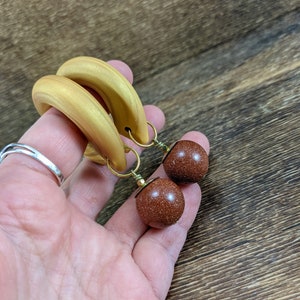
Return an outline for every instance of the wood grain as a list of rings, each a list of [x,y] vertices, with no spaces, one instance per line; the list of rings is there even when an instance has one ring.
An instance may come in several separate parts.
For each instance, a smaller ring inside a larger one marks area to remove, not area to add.
[[[210,173],[201,183],[203,194],[202,205],[178,261],[168,299],[300,299],[300,205],[299,201],[300,131],[300,1],[292,1],[143,1],[134,4],[128,0],[117,6],[115,0],[107,4],[90,0],[88,7],[70,0],[65,8],[59,2],[52,8],[44,1],[32,1],[22,17],[20,1],[2,3],[7,18],[1,20],[0,96],[0,146],[16,139],[37,117],[30,100],[30,90],[35,79],[56,69],[61,61],[82,53],[106,58],[119,57],[128,62],[137,74],[136,88],[144,103],[154,103],[166,112],[167,124],[160,136],[162,140],[173,142],[188,130],[200,130],[207,134],[211,142]],[[130,180],[124,180],[117,185],[114,195],[98,219],[103,224],[133,190],[136,185]],[[147,151],[142,157],[145,173],[150,174],[161,161],[156,152]],[[44,22],[38,23],[39,18],[44,18]],[[76,23],[81,16],[81,24]]]
[[[235,66],[224,66],[224,71],[203,83],[199,82],[175,95],[166,103],[159,101],[162,107],[167,107],[172,129],[169,135],[174,136],[182,125],[174,116],[183,115],[188,129],[200,129],[207,133],[212,144],[211,168],[209,175],[202,184],[204,195],[201,209],[178,263],[169,299],[298,299],[300,295],[300,238],[299,172],[300,160],[299,155],[300,131],[299,126],[300,92],[299,43],[300,39],[299,14],[287,16],[273,27],[263,32],[256,32],[234,43],[220,58],[226,65],[226,55],[235,55],[237,47],[239,52],[246,51],[245,44],[252,45],[259,44],[261,49],[256,53],[245,56],[238,62],[235,56]],[[205,55],[201,55],[191,63],[203,69]],[[180,107],[175,107],[175,103],[181,103]],[[219,50],[213,49],[215,55]]]
[[[0,148],[12,141],[16,141],[20,136],[38,117],[31,103],[31,90],[34,83],[41,76],[55,73],[59,66],[68,59],[80,55],[87,55],[99,57],[105,60],[115,58],[124,60],[132,67],[137,82],[149,77],[213,47],[244,35],[253,30],[271,22],[278,17],[299,7],[300,0],[230,1],[202,0],[170,1],[149,0],[145,1],[117,0],[105,1],[101,0],[81,1],[72,0],[62,1],[33,0],[27,1],[20,0],[8,1],[0,0],[0,94],[1,98],[0,107]]]

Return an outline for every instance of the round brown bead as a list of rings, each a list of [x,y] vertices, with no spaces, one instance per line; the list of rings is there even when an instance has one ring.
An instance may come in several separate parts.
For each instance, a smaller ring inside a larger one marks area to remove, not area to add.
[[[177,142],[176,142],[174,146],[170,149],[163,161],[163,164],[165,171],[171,180],[178,183],[186,183],[197,182],[207,173],[208,169],[209,161],[208,156],[206,152],[200,145],[195,142],[186,140],[182,140]]]
[[[159,228],[163,228],[167,226],[171,225],[177,222],[181,216],[184,210],[185,203],[184,202],[184,197],[179,187],[175,183],[168,179],[156,178],[148,184],[137,194],[136,199],[136,204],[138,212],[140,216],[144,223],[152,227]]]

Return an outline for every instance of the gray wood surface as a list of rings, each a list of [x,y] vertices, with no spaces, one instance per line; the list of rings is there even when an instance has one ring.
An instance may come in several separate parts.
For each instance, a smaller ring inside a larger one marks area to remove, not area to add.
[[[145,104],[155,103],[165,111],[167,119],[166,127],[160,135],[161,140],[173,142],[188,130],[200,130],[207,134],[211,143],[210,168],[208,176],[200,183],[203,191],[202,205],[176,266],[175,273],[168,299],[300,299],[300,214],[299,179],[300,153],[300,1],[178,1],[109,1],[63,1],[27,1],[1,1],[0,26],[0,147],[17,139],[38,116],[34,110],[30,95],[34,81],[44,75],[54,73],[61,63],[71,57],[84,54],[106,59],[117,58],[125,60],[137,74],[135,86]],[[102,224],[132,191],[136,184],[130,180],[124,180],[118,184],[115,192],[105,211],[98,217]],[[150,174],[161,160],[156,152],[147,151],[143,157],[144,172]]]

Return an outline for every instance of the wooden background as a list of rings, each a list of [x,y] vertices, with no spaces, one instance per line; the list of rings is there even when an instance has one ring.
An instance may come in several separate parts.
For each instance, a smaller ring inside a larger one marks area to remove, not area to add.
[[[118,58],[128,62],[136,76],[135,86],[145,104],[155,103],[166,112],[167,122],[165,129],[160,135],[161,140],[174,141],[188,130],[200,130],[207,134],[211,143],[210,172],[201,184],[203,191],[202,205],[177,264],[168,299],[300,299],[300,198],[299,194],[300,138],[300,0],[236,0],[219,1],[213,0],[178,0],[116,1],[93,0],[89,1],[0,0],[0,147],[17,139],[38,117],[31,102],[31,87],[40,76],[55,73],[61,62],[78,55],[88,55],[106,59]],[[131,192],[134,187],[133,181],[122,181],[106,209],[98,218],[103,223]],[[149,175],[160,160],[150,152],[142,158]]]

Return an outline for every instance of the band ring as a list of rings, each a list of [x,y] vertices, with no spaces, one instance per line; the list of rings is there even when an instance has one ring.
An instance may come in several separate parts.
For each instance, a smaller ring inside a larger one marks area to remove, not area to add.
[[[24,154],[31,157],[37,161],[41,163],[49,170],[54,174],[60,186],[64,182],[64,177],[62,173],[58,167],[53,163],[45,156],[37,150],[30,146],[20,143],[11,143],[6,146],[1,150],[0,155],[0,163],[10,154],[16,154],[14,153]]]

